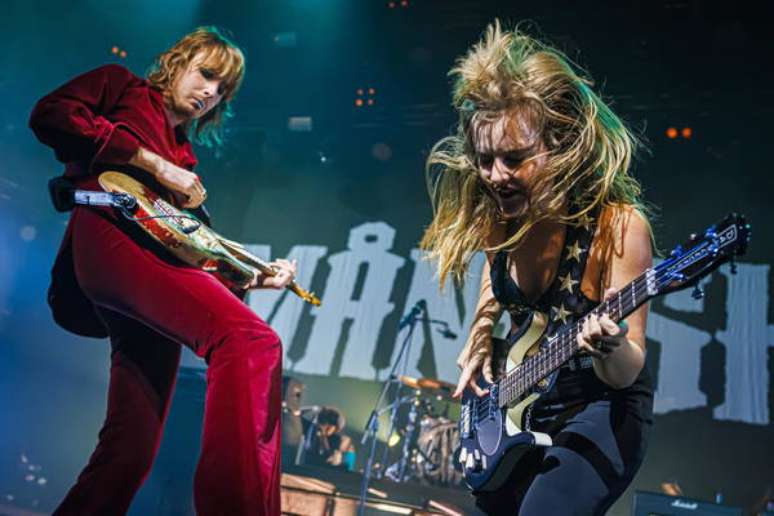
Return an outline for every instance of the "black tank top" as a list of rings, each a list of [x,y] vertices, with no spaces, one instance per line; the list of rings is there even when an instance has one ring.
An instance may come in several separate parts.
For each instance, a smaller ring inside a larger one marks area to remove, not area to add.
[[[529,312],[538,311],[548,314],[549,319],[546,335],[551,335],[564,325],[576,321],[598,305],[600,301],[587,298],[580,288],[596,226],[597,214],[583,216],[576,224],[567,226],[564,243],[556,275],[548,289],[534,302],[529,302],[509,273],[507,251],[501,251],[496,254],[491,265],[491,279],[493,295],[512,317],[512,331],[527,323]],[[593,371],[592,356],[577,355],[561,366],[554,387],[542,396],[536,405],[559,411],[606,396],[613,392],[623,394],[643,395],[652,398],[652,381],[645,366],[632,386],[616,391],[600,380]]]

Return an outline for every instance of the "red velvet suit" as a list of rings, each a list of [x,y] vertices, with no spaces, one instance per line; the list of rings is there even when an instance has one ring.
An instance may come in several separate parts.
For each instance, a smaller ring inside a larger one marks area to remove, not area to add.
[[[235,295],[210,275],[185,265],[131,232],[132,226],[107,209],[78,207],[74,210],[54,269],[49,297],[57,322],[74,332],[90,336],[109,335],[112,349],[107,415],[94,454],[55,514],[126,514],[132,498],[151,469],[174,387],[182,344],[209,362],[201,454],[195,477],[195,504],[199,515],[279,514],[281,345],[278,336]],[[161,188],[147,173],[125,168],[140,145],[181,167],[192,169],[197,161],[183,132],[168,125],[161,93],[121,66],[107,65],[78,77],[38,101],[29,123],[40,140],[54,149],[57,158],[66,164],[66,174],[82,188],[98,189],[96,175],[106,168],[126,170],[156,190]]]

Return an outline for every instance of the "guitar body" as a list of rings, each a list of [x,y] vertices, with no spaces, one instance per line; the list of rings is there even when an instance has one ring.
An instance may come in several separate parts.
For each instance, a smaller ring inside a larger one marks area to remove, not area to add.
[[[178,209],[145,185],[130,176],[119,172],[107,171],[98,176],[100,185],[105,191],[118,194],[127,194],[137,202],[132,214],[124,213],[129,218],[137,222],[144,231],[182,261],[187,264],[213,274],[228,287],[248,288],[259,272],[271,276],[276,273],[270,264],[251,254],[239,243],[226,239],[201,222],[188,212]],[[314,294],[303,289],[293,281],[286,287],[309,303],[318,306],[321,302]]]
[[[214,274],[225,283],[245,288],[252,281],[256,273],[255,269],[235,258],[222,244],[218,234],[191,215],[178,209],[140,182],[125,174],[117,172],[103,172],[98,179],[104,190],[114,193],[125,193],[135,198],[138,206],[133,216],[138,219],[138,224],[152,237],[183,262]],[[167,218],[145,218],[164,216]]]
[[[505,408],[498,408],[498,383],[489,384],[482,380],[481,386],[491,391],[485,396],[480,398],[469,388],[463,392],[460,420],[460,446],[459,459],[463,467],[467,484],[475,491],[491,491],[500,487],[514,468],[518,468],[518,462],[527,453],[540,446],[549,446],[553,443],[547,434],[524,430],[524,416],[528,409],[541,395],[552,387],[555,374],[540,381],[534,390],[512,406]],[[537,353],[544,339],[547,322],[546,314],[534,311],[520,330],[506,341],[501,339],[493,339],[493,370],[497,372],[495,380],[517,369],[524,359]]]

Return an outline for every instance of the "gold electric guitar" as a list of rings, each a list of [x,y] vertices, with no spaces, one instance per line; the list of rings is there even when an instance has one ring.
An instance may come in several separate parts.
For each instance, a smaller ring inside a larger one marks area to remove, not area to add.
[[[121,194],[128,200],[127,207],[121,209],[128,218],[135,221],[145,232],[185,263],[213,274],[228,286],[232,285],[246,289],[260,273],[273,277],[277,272],[269,263],[253,255],[239,243],[222,237],[191,214],[175,207],[146,186],[128,175],[119,172],[107,171],[98,176],[100,185],[106,192]],[[322,303],[315,294],[304,289],[293,280],[286,288],[313,305],[318,306]]]

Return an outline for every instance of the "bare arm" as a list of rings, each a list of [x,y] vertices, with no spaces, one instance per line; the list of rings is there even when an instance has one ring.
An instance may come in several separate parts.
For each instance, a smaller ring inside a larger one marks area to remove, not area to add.
[[[457,364],[461,371],[454,397],[459,397],[466,386],[470,386],[479,396],[486,393],[475,383],[482,372],[488,382],[493,382],[492,365],[492,330],[502,314],[502,308],[495,298],[491,288],[490,267],[488,258],[483,267],[479,297],[474,318],[469,336],[463,349],[457,359]]]
[[[199,179],[197,174],[176,165],[164,159],[160,156],[140,146],[127,163],[151,174],[160,183],[174,193],[178,194],[180,205],[185,208],[195,208],[202,204],[206,198],[206,191]]]
[[[626,319],[626,326],[622,329],[606,315],[599,318],[589,317],[584,325],[584,329],[578,337],[579,346],[594,356],[593,366],[598,377],[613,388],[624,388],[630,386],[636,379],[645,364],[645,336],[648,308],[647,304],[639,308]],[[610,219],[611,226],[609,250],[604,253],[605,259],[604,270],[600,283],[600,291],[607,298],[626,285],[652,265],[652,254],[650,228],[647,222],[639,212],[629,207],[611,208]],[[606,352],[600,352],[594,345],[599,341],[609,346]]]

